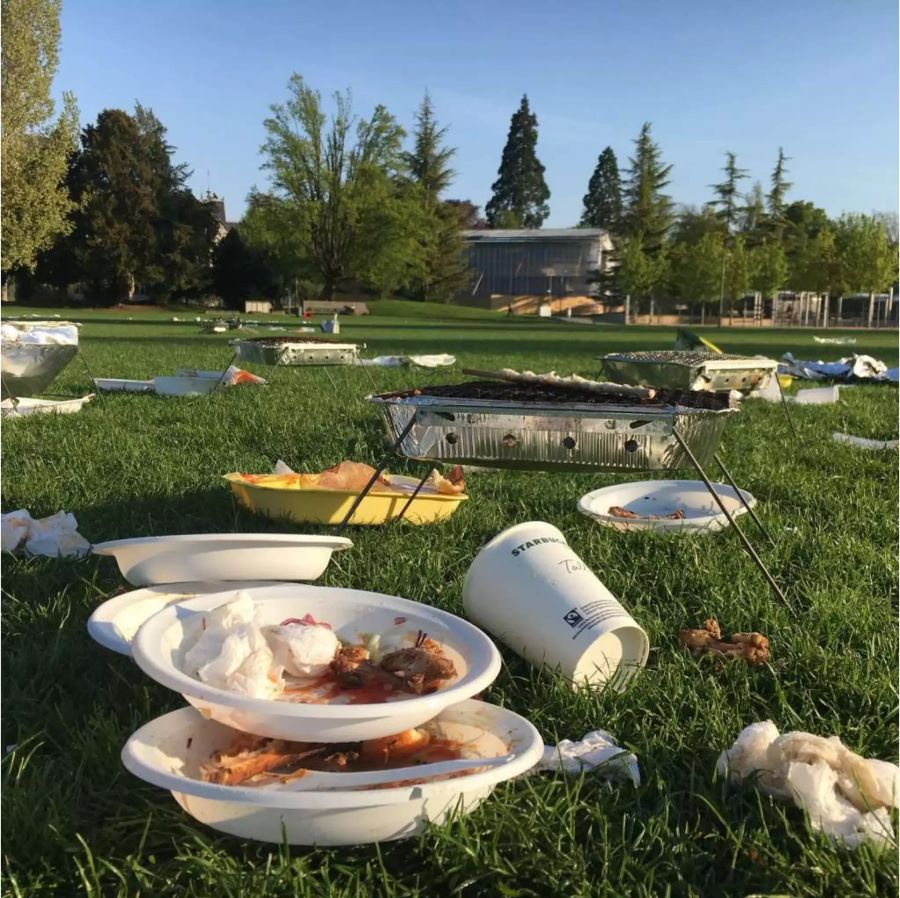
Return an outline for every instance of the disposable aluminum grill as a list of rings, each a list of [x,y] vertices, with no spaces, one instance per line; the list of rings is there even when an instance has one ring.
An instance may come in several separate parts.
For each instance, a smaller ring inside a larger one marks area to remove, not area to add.
[[[723,392],[734,390],[748,393],[751,389],[764,387],[777,370],[778,362],[771,359],[719,353],[676,351],[645,351],[614,353],[599,357],[605,376],[619,383],[637,384],[661,388]]]

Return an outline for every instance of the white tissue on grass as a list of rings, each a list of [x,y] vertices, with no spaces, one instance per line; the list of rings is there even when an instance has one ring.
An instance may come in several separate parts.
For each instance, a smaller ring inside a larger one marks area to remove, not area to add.
[[[273,468],[273,473],[278,475],[291,474],[295,474],[296,472],[282,460],[278,458]]]
[[[875,759],[864,759],[843,745],[838,737],[825,738],[802,732],[791,732],[781,736],[772,721],[763,721],[744,728],[730,749],[721,753],[716,771],[736,782],[754,776],[763,793],[792,801],[807,813],[812,827],[852,848],[866,840],[886,844],[894,838],[889,809],[898,806],[900,791],[900,770],[895,764]]]
[[[602,730],[588,732],[583,739],[577,742],[563,740],[555,746],[546,745],[542,757],[533,770],[537,772],[550,771],[572,774],[595,771],[610,778],[630,782],[637,786],[642,782],[636,756],[622,748],[610,734]]]
[[[73,514],[60,511],[54,515],[39,519],[33,519],[27,510],[21,509],[2,515],[2,550],[13,552],[23,548],[28,554],[52,557],[68,557],[85,555],[90,549],[90,543],[77,532],[77,520]]]
[[[861,448],[875,451],[889,449],[897,449],[900,445],[900,441],[896,440],[885,441],[863,438],[839,432],[833,432],[832,437],[833,441],[846,443]]]
[[[327,627],[303,624],[289,624],[280,626],[266,627],[265,636],[273,650],[276,664],[281,665],[288,674],[298,677],[319,677],[328,672],[329,666],[340,648],[340,642],[333,632]]]

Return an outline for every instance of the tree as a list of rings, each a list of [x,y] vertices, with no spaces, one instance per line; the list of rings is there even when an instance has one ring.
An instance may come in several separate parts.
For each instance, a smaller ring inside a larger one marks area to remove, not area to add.
[[[826,224],[811,240],[807,240],[795,257],[790,269],[790,286],[796,290],[828,295],[841,291],[842,277],[834,230],[830,224]]]
[[[731,246],[726,252],[725,265],[725,296],[733,303],[742,297],[749,291],[753,278],[752,259],[751,255],[746,249],[744,237],[739,234],[732,239]]]
[[[738,168],[736,164],[736,154],[729,151],[726,155],[726,164],[723,169],[725,173],[725,180],[712,186],[717,198],[709,204],[716,209],[716,215],[718,219],[724,226],[727,234],[732,233],[737,227],[741,210],[738,202],[740,197],[737,182],[748,177],[747,169]]]
[[[870,297],[890,286],[897,278],[897,254],[890,244],[881,225],[873,216],[855,215],[843,215],[836,224],[835,242],[838,254],[842,285],[845,291],[869,293]]]
[[[444,205],[455,210],[462,230],[483,230],[488,228],[489,226],[485,218],[479,215],[479,207],[468,200],[449,199],[444,201]]]
[[[723,258],[724,248],[721,234],[706,233],[693,245],[682,244],[674,249],[671,270],[672,284],[676,294],[688,303],[699,302],[704,306],[719,301],[723,268]]]
[[[663,164],[659,147],[651,138],[651,123],[644,124],[638,137],[635,141],[635,155],[630,158],[624,193],[625,207],[623,221],[623,232],[628,236],[635,236],[640,240],[643,251],[652,257],[661,250],[673,219],[673,204],[671,198],[662,192],[668,184],[672,166]]]
[[[587,227],[604,228],[614,233],[619,231],[622,215],[622,204],[621,185],[616,156],[611,147],[607,146],[600,155],[597,164],[589,182],[587,194],[583,198],[584,209],[580,224]]]
[[[700,210],[693,206],[682,206],[670,233],[671,243],[676,244],[682,243],[695,244],[704,236],[708,234],[722,235],[722,226],[715,212],[708,205]]]
[[[232,228],[217,244],[213,253],[212,285],[215,292],[222,298],[227,309],[242,309],[244,301],[256,297],[275,299],[278,295],[277,283],[263,249],[245,245],[238,228]]]
[[[789,270],[787,285],[794,290],[819,292],[808,286],[812,274],[809,270],[814,241],[818,234],[830,224],[827,213],[822,209],[807,201],[795,201],[784,208],[782,237]],[[812,280],[819,280],[813,275]]]
[[[550,212],[547,202],[551,194],[544,180],[544,167],[537,158],[536,151],[538,122],[536,117],[530,110],[527,96],[523,96],[518,110],[513,114],[506,144],[503,151],[497,179],[492,185],[492,196],[486,206],[486,218],[493,228],[539,228]]]
[[[765,198],[762,186],[757,180],[753,186],[750,193],[745,195],[739,229],[745,235],[749,245],[756,246],[762,241],[765,219]]]
[[[334,112],[327,122],[320,94],[309,87],[296,73],[289,80],[287,102],[271,106],[272,115],[264,121],[267,137],[262,149],[266,159],[263,167],[270,172],[278,213],[275,224],[290,228],[294,234],[280,237],[282,246],[294,245],[306,259],[295,259],[294,266],[310,268],[321,285],[320,298],[330,299],[341,282],[353,279],[376,290],[392,290],[409,283],[421,261],[417,259],[414,232],[419,213],[411,198],[401,144],[405,133],[385,107],[378,105],[368,119],[360,119],[353,113],[349,93],[334,94]]]
[[[415,115],[416,123],[413,134],[414,138],[414,151],[404,155],[412,180],[417,183],[430,198],[437,199],[453,181],[455,173],[449,163],[457,149],[441,145],[447,133],[447,128],[439,128],[435,119],[433,105],[427,91]]]
[[[786,180],[785,176],[787,172],[786,163],[790,158],[785,155],[783,148],[779,146],[777,162],[771,176],[771,186],[770,191],[767,195],[768,223],[770,229],[779,235],[784,225],[785,215],[785,197],[792,184]]]
[[[761,245],[754,249],[752,260],[753,273],[751,283],[754,289],[766,296],[774,297],[780,288],[784,287],[788,269],[783,247],[779,241],[772,239],[766,239]]]
[[[456,150],[442,145],[447,128],[438,128],[430,98],[426,93],[417,113],[414,134],[414,150],[405,157],[413,184],[417,187],[421,208],[421,223],[418,236],[422,258],[422,275],[413,282],[410,293],[417,299],[450,301],[468,280],[468,269],[462,233],[464,212],[441,201],[440,195],[452,182],[454,175],[449,163]]]
[[[60,0],[2,0],[2,108],[3,124],[0,139],[3,190],[2,215],[2,270],[4,278],[15,268],[32,270],[41,251],[50,248],[57,237],[67,232],[71,226],[67,218],[72,206],[65,184],[68,157],[76,145],[78,125],[74,96],[63,93],[63,111],[54,121],[54,103],[49,93],[58,62]]]
[[[166,130],[152,112],[138,104],[133,116],[121,110],[105,110],[82,132],[81,149],[71,160],[67,181],[77,208],[73,216],[73,232],[41,264],[51,282],[60,286],[77,281],[84,282],[97,298],[110,303],[132,296],[139,283],[149,292],[166,297],[205,290],[209,277],[210,254],[214,237],[212,213],[185,188],[188,167],[172,163],[173,149],[165,139]]]

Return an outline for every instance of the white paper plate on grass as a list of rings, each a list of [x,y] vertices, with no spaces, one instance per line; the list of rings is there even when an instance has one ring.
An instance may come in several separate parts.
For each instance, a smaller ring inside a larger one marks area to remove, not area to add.
[[[702,481],[672,480],[659,480],[617,484],[590,492],[579,499],[577,507],[580,512],[601,524],[621,531],[649,530],[656,532],[687,534],[716,532],[728,526],[728,521]],[[715,483],[714,488],[733,517],[743,514],[746,510],[735,490],[730,485]],[[642,517],[631,518],[610,514],[610,508],[618,507],[636,513]],[[756,500],[749,492],[740,491],[750,508],[756,505]],[[682,518],[665,517],[679,510],[684,514]]]
[[[94,544],[93,554],[114,556],[124,578],[136,586],[203,581],[238,581],[266,579],[280,581],[311,580],[318,578],[325,571],[333,552],[349,549],[354,544],[348,538],[337,536],[267,533],[212,533],[130,538]]]
[[[525,773],[537,763],[543,751],[543,741],[537,730],[525,719],[504,708],[469,699],[444,710],[429,726],[437,736],[464,743],[470,756],[488,758],[510,753],[509,762],[463,776],[416,782],[416,767],[396,769],[398,785],[378,788],[311,791],[289,788],[260,788],[214,784],[200,780],[199,769],[213,751],[228,747],[234,732],[186,707],[151,721],[132,735],[122,751],[122,762],[132,774],[170,792],[187,814],[212,828],[240,838],[299,845],[333,846],[371,843],[411,837],[420,834],[428,823],[441,824],[453,813],[467,814],[487,798],[498,783]]]
[[[456,676],[436,692],[420,695],[401,693],[387,700],[349,704],[350,695],[340,695],[325,701],[300,702],[281,699],[253,698],[215,687],[185,673],[181,668],[185,654],[197,642],[209,612],[231,598],[218,595],[203,596],[170,605],[149,618],[138,630],[131,647],[133,659],[148,676],[164,686],[180,693],[205,716],[238,730],[294,741],[339,742],[386,737],[427,722],[451,705],[482,692],[497,678],[501,664],[500,654],[490,639],[471,623],[445,611],[398,597],[350,589],[287,583],[247,590],[257,604],[257,623],[263,627],[311,614],[315,620],[328,623],[342,641],[360,645],[367,635],[424,632],[442,646],[444,654],[455,663]]]
[[[130,591],[110,598],[95,609],[87,623],[88,634],[102,646],[117,653],[129,656],[131,642],[140,626],[154,614],[173,603],[211,594],[222,594],[222,601],[228,601],[238,589],[253,589],[265,586],[277,585],[277,581],[250,581],[238,583],[224,583],[219,581],[164,584]]]

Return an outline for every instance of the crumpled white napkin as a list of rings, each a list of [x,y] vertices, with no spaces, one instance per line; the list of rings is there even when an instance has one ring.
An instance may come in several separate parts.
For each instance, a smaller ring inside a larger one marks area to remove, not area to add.
[[[860,448],[871,450],[897,449],[900,445],[900,441],[897,440],[885,441],[863,438],[839,432],[833,432],[832,437],[834,441],[850,444]]]
[[[553,771],[569,774],[577,774],[581,772],[596,772],[611,779],[630,782],[637,787],[641,784],[641,778],[637,757],[621,747],[609,733],[603,730],[596,730],[588,733],[578,742],[563,740],[555,746],[546,745],[543,756],[534,768],[533,772]]]
[[[0,523],[2,530],[2,550],[12,552],[24,547],[25,553],[50,557],[65,557],[82,556],[90,550],[90,543],[77,532],[77,520],[73,514],[60,511],[54,515],[39,519],[33,519],[27,510],[22,509],[3,514]]]
[[[387,367],[400,367],[412,365],[420,367],[431,368],[450,366],[456,363],[455,356],[447,354],[434,354],[432,355],[415,355],[405,356],[401,355],[387,356],[382,356],[366,359],[360,359],[360,363],[364,366]]]
[[[874,759],[865,759],[847,749],[836,735],[825,739],[803,731],[780,734],[771,719],[748,725],[743,729],[730,749],[722,752],[717,763],[717,773],[738,782],[755,774],[758,787],[764,793],[783,800],[791,800],[808,815],[812,827],[823,832],[836,842],[855,848],[865,840],[888,846],[894,839],[890,809],[897,806],[900,789],[900,772],[896,764]]]
[[[66,345],[78,345],[78,325],[66,322],[56,323],[45,322],[13,324],[4,322],[0,327],[0,337],[6,342],[43,345],[47,344]]]

